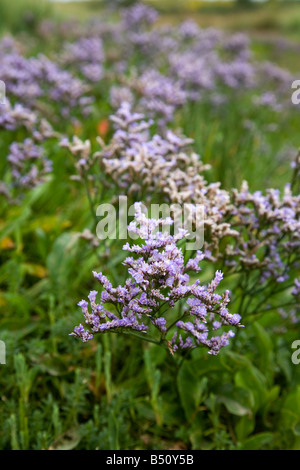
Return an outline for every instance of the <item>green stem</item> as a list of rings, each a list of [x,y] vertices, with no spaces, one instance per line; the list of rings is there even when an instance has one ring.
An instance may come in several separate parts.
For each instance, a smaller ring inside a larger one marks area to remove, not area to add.
[[[268,308],[258,311],[253,310],[249,315],[258,314],[260,314],[268,312],[273,310],[277,310],[281,308],[283,308],[289,306],[294,306],[298,305],[294,302],[293,303],[289,302],[290,303],[281,304],[283,305],[272,306]]]
[[[160,340],[156,340],[153,338],[147,336],[143,336],[139,334],[134,332],[122,331],[122,334],[130,336],[133,336],[138,338],[144,341],[145,341],[159,345],[161,345],[161,341]],[[116,331],[111,331],[109,332],[118,334],[118,332]]]
[[[94,204],[90,191],[88,184],[87,178],[85,176],[84,178],[84,184],[86,191],[87,196],[90,208],[91,213],[96,227],[98,222],[96,215],[95,208],[94,209]]]

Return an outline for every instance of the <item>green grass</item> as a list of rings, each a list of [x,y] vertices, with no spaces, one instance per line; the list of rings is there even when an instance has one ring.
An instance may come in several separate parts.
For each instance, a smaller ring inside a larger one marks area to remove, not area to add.
[[[66,18],[75,18],[81,21],[84,21],[92,17],[96,14],[96,15],[101,14],[103,9],[103,5],[101,1],[94,0],[86,2],[71,2],[63,3],[65,2],[60,3],[58,2],[53,5],[54,10],[59,17]]]
[[[26,30],[27,31],[33,32],[36,27],[42,19],[46,19],[52,16],[53,12],[52,4],[47,0],[14,0],[13,2],[9,0],[1,0],[0,5],[0,31],[7,31],[15,33]]]

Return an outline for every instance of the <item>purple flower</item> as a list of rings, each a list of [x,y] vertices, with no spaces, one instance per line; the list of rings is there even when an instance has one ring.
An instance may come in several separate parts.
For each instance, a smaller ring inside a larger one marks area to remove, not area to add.
[[[295,286],[292,290],[292,295],[296,297],[299,297],[300,295],[300,279],[295,279],[294,282]]]
[[[52,172],[52,162],[44,156],[44,151],[42,147],[35,144],[33,140],[28,138],[22,143],[12,143],[10,147],[10,152],[7,159],[10,166],[12,183],[12,188],[18,188],[29,189],[39,185],[45,181],[45,177]]]
[[[186,236],[185,230],[173,236],[166,232],[159,231],[158,228],[172,224],[172,219],[149,219],[144,212],[142,203],[135,203],[135,218],[128,228],[142,239],[145,244],[135,245],[124,244],[124,250],[130,251],[133,255],[126,258],[123,263],[127,268],[129,277],[123,286],[113,287],[105,275],[94,272],[94,276],[104,289],[101,294],[99,304],[96,303],[97,291],[91,291],[88,297],[90,304],[91,312],[88,306],[88,302],[82,301],[78,304],[82,309],[85,321],[91,328],[94,333],[106,332],[112,329],[121,332],[125,329],[134,330],[150,334],[153,327],[160,333],[160,342],[167,342],[169,348],[173,353],[177,350],[204,346],[208,348],[211,354],[217,354],[221,347],[227,345],[232,332],[224,333],[220,336],[209,338],[210,330],[214,331],[228,325],[241,327],[239,314],[229,314],[227,307],[229,300],[229,291],[221,295],[214,293],[223,277],[221,272],[217,271],[213,280],[208,286],[200,285],[199,280],[190,284],[190,277],[186,271],[191,270],[198,272],[199,268],[198,264],[203,258],[203,254],[199,250],[194,258],[185,263],[182,250],[176,244]],[[174,323],[169,317],[168,311],[172,310],[178,301],[183,301],[185,305],[183,318]],[[75,328],[74,335],[86,340],[87,336],[82,336],[82,331]],[[179,336],[173,331],[175,327],[182,332]],[[172,341],[167,341],[167,335],[172,334]],[[106,304],[111,306],[108,311]],[[158,316],[158,312],[165,312]]]
[[[144,26],[150,25],[157,20],[158,14],[154,9],[141,3],[139,3],[129,8],[124,9],[123,16],[123,21],[125,29],[131,29],[136,27],[140,28]]]
[[[79,326],[74,328],[74,333],[73,331],[70,335],[80,338],[83,341],[81,342],[86,342],[92,339],[93,339],[93,335],[87,330],[84,330],[84,327],[80,324]]]

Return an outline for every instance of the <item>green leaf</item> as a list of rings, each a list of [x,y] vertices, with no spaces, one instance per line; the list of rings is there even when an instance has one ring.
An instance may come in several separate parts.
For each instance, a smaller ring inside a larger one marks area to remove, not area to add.
[[[270,336],[264,328],[258,322],[254,322],[252,326],[255,332],[256,338],[256,344],[258,348],[259,356],[259,364],[261,369],[272,374],[272,370],[270,370],[270,366],[273,360],[273,344]]]
[[[247,367],[251,364],[248,358],[239,354],[229,350],[225,350],[221,356],[222,365],[228,369],[233,369],[238,370],[242,368]]]
[[[255,419],[248,416],[242,416],[237,423],[235,427],[235,430],[238,441],[242,442],[243,441],[248,437],[248,435],[252,433],[255,427]]]
[[[227,397],[219,397],[219,401],[225,405],[229,412],[233,414],[239,416],[243,416],[251,414],[249,408],[244,407],[241,403],[240,403]]]
[[[229,412],[237,416],[252,416],[252,408],[254,405],[254,399],[252,394],[249,390],[231,385],[232,384],[227,384],[221,388],[219,394],[218,392],[217,400],[219,403],[223,403]]]
[[[75,449],[81,440],[81,437],[77,429],[73,429],[75,430],[70,430],[66,432],[58,438],[50,445],[49,450],[64,450],[66,451]]]
[[[276,436],[272,433],[259,433],[254,436],[247,439],[240,448],[240,450],[264,450],[265,446],[267,446],[273,442],[275,437]]]
[[[177,379],[177,383],[180,397],[182,405],[184,409],[187,420],[192,420],[196,415],[200,404],[204,399],[204,393],[207,385],[208,379],[205,377],[201,379],[197,378],[191,362],[185,362],[181,367],[178,374]]]
[[[268,415],[270,414],[271,416],[271,411],[270,411],[274,406],[274,402],[279,399],[280,391],[280,387],[277,385],[267,391],[267,398],[263,411],[263,420],[265,425],[270,427],[272,424]]]
[[[46,264],[49,275],[55,289],[62,295],[64,294],[68,287],[68,282],[70,281],[71,273],[76,273],[76,246],[78,238],[75,234],[63,233],[55,242],[49,255],[48,255]],[[75,274],[73,278],[77,278]]]
[[[285,343],[281,345],[276,354],[276,362],[278,365],[281,371],[289,382],[292,380],[293,371],[292,366],[290,346],[289,346]]]
[[[267,397],[267,393],[266,380],[262,373],[254,366],[250,364],[246,369],[241,370],[236,373],[234,379],[237,386],[244,388],[248,390],[253,394],[255,403],[254,407],[254,411],[256,411],[262,406],[266,403]]]
[[[287,430],[292,429],[295,435],[298,435],[300,422],[300,384],[295,389],[288,394],[283,404],[281,411],[281,420],[280,422],[282,427]]]
[[[120,449],[118,435],[118,422],[112,410],[109,415],[108,424],[109,437],[110,449],[108,450],[118,450]]]

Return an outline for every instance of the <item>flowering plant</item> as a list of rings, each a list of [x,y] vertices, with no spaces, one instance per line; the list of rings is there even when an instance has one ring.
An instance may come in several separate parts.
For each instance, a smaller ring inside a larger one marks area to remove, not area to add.
[[[200,272],[199,262],[205,257],[200,251],[185,264],[183,252],[177,245],[186,236],[186,230],[180,229],[176,235],[171,235],[166,231],[159,231],[158,228],[173,224],[171,219],[148,219],[142,211],[142,203],[136,203],[135,219],[127,228],[145,242],[142,246],[125,244],[124,249],[136,255],[127,257],[123,263],[128,269],[129,277],[123,286],[114,287],[102,273],[92,273],[103,288],[100,298],[100,303],[96,303],[97,291],[91,291],[89,297],[91,312],[87,301],[82,300],[78,305],[82,308],[86,324],[91,327],[92,333],[80,324],[71,334],[80,338],[85,342],[93,338],[93,333],[103,333],[109,331],[121,332],[129,330],[148,334],[151,325],[158,331],[160,338],[156,340],[145,335],[146,340],[167,345],[172,354],[178,349],[194,348],[202,345],[208,348],[210,354],[216,355],[222,347],[227,345],[234,332],[230,330],[218,336],[209,336],[209,334],[226,326],[241,326],[239,314],[229,314],[227,306],[230,300],[228,289],[221,295],[217,294],[216,290],[223,277],[221,272],[217,271],[214,278],[206,287],[197,280],[191,284],[188,272]],[[184,299],[185,305],[179,311],[172,313],[178,303]],[[112,305],[113,309],[109,310],[105,307],[106,303]]]

